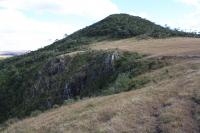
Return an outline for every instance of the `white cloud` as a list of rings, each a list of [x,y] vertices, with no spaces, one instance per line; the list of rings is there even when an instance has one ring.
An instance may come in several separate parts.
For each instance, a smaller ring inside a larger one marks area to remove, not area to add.
[[[39,48],[52,42],[53,41],[48,39],[52,39],[61,38],[66,32],[70,33],[77,29],[71,25],[63,24],[62,23],[44,22],[39,21],[28,18],[20,12],[16,10],[6,9],[2,10],[0,10],[0,16],[1,20],[0,29],[0,51],[5,50],[30,50]]]
[[[200,0],[177,0],[178,2],[182,2],[183,4],[192,5],[190,6],[200,7]]]
[[[109,0],[41,0],[1,0],[0,2],[2,7],[8,8],[11,9],[15,9],[24,11],[33,10],[39,12],[46,12],[58,14],[62,14],[79,15],[89,17],[97,17],[95,18],[103,17],[106,15],[119,12],[118,7]]]
[[[1,17],[0,26],[0,51],[7,50],[34,50],[42,47],[49,44],[56,39],[62,37],[66,33],[71,33],[80,28],[81,28],[82,24],[78,25],[75,25],[71,23],[66,23],[62,20],[51,22],[42,21],[34,18],[27,17],[24,13],[29,12],[42,13],[43,15],[50,14],[54,14],[54,15],[58,14],[64,16],[62,17],[67,17],[67,15],[75,15],[93,19],[96,20],[100,19],[110,14],[118,12],[117,6],[113,4],[110,0],[71,0],[29,0],[0,0],[0,19]]]
[[[188,6],[193,7],[193,10],[190,12],[181,16],[175,20],[171,20],[167,22],[168,24],[174,28],[179,28],[179,26],[182,30],[191,31],[200,31],[200,0],[174,0],[177,2],[184,4]]]
[[[178,18],[169,20],[164,18],[159,17],[154,14],[150,14],[147,12],[131,12],[129,13],[135,16],[139,16],[143,18],[145,18],[156,23],[157,24],[159,24],[163,26],[166,24],[172,28],[180,28],[181,30],[190,31],[200,31],[200,0],[175,0],[174,1],[179,3],[177,4],[184,4],[190,7],[193,7],[193,9],[192,11],[185,14],[179,16]]]
[[[196,32],[198,31],[199,33],[200,29],[200,12],[198,11],[196,12],[194,12],[183,15],[181,18],[174,20],[173,20],[166,22],[174,28],[181,28],[183,30],[191,32],[195,31]]]

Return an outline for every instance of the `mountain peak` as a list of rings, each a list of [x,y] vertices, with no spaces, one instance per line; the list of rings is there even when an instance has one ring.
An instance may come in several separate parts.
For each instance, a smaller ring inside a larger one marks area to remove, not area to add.
[[[122,14],[114,14],[110,15],[104,19],[77,32],[75,32],[75,35],[82,36],[93,37],[102,36],[106,36],[110,38],[126,38],[141,35],[145,34],[151,37],[157,37],[168,36],[172,35],[172,30],[165,28],[152,22],[137,16],[133,16],[128,14],[120,13]],[[162,35],[160,34],[161,32],[162,34]]]
[[[45,49],[52,50],[59,49],[57,50],[62,51],[68,48],[75,47],[73,46],[88,44],[94,41],[99,41],[113,39],[119,39],[132,37],[149,38],[162,38],[180,36],[194,36],[193,34],[182,32],[177,30],[173,30],[167,27],[163,27],[143,18],[142,18],[138,16],[134,16],[127,14],[121,13],[119,14],[113,14],[108,16],[102,20],[98,22],[79,30],[63,39],[56,42],[52,45],[46,47]]]
[[[107,17],[122,17],[120,16],[128,17],[132,17],[132,15],[124,13],[118,13],[116,14],[112,14]]]

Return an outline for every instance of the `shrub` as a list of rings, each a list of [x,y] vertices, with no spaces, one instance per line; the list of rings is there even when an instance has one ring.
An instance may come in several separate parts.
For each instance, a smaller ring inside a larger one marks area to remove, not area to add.
[[[125,91],[127,91],[129,87],[130,77],[129,79],[129,74],[127,73],[123,73],[119,74],[114,82],[115,83],[110,84],[108,88],[104,89],[102,92],[103,95],[108,95],[118,93]]]
[[[53,108],[59,108],[59,105],[55,104],[54,106],[53,104]]]
[[[42,113],[42,111],[38,110],[36,110],[30,113],[32,114],[29,116],[34,117],[35,117]]]
[[[196,110],[198,111],[194,112],[194,117],[199,123],[200,121],[200,110]]]
[[[67,99],[69,100],[65,100],[64,103],[66,105],[76,102],[75,101],[74,99]]]
[[[117,93],[122,91],[126,91],[128,89],[130,80],[129,75],[128,73],[121,73],[123,74],[119,74],[114,84],[115,92]]]
[[[140,77],[138,78],[132,79],[129,83],[129,90],[133,89],[137,89],[142,87],[149,82],[150,82],[150,79],[147,77]]]
[[[200,90],[196,90],[192,98],[193,98],[194,101],[198,104],[200,104]]]
[[[19,119],[17,118],[13,118],[8,120],[4,123],[7,125],[10,125],[19,121]]]

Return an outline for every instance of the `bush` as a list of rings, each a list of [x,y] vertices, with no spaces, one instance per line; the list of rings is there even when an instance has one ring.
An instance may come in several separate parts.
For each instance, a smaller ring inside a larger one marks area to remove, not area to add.
[[[125,91],[127,91],[129,86],[128,86],[130,81],[129,74],[127,73],[123,73],[119,74],[114,82],[115,83],[110,84],[108,88],[107,88],[102,91],[102,95],[108,95],[118,93]]]
[[[133,79],[129,82],[129,90],[141,88],[142,87],[149,82],[150,82],[150,79],[147,77],[141,77]]]
[[[10,125],[19,121],[19,119],[17,118],[13,118],[8,120],[4,123],[7,125]]]
[[[200,90],[196,90],[192,98],[197,104],[200,104]]]
[[[69,99],[64,101],[64,105],[67,105],[75,102],[75,100],[73,99]]]
[[[52,108],[59,108],[60,106],[56,104],[52,106],[54,107]]]
[[[126,91],[128,89],[130,80],[129,75],[128,73],[121,73],[123,74],[119,74],[114,84],[115,92],[117,93],[122,91]]]
[[[114,83],[110,85],[106,90],[105,88],[102,92],[102,95],[109,95],[122,92],[127,91],[138,89],[142,87],[146,84],[150,82],[151,80],[147,77],[130,77],[128,73],[122,73],[121,75],[120,73]]]
[[[42,111],[38,110],[36,110],[30,113],[32,114],[29,116],[34,117],[35,117],[42,113]]]

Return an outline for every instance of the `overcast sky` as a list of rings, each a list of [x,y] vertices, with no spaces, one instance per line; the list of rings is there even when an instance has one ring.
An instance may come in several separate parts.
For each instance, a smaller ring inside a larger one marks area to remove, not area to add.
[[[15,50],[35,50],[39,48],[43,47],[53,42],[54,40],[62,38],[64,34],[68,34],[72,33],[77,30],[93,23],[100,20],[109,15],[115,13],[126,13],[143,17],[148,19],[158,24],[164,25],[166,24],[173,28],[175,27],[179,27],[184,30],[195,30],[200,31],[200,0],[0,0],[0,51]]]

